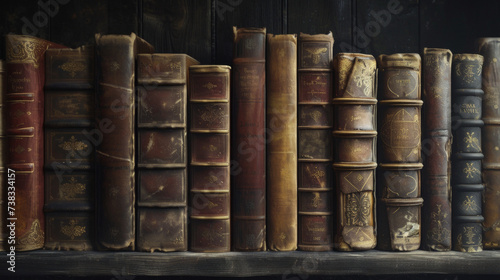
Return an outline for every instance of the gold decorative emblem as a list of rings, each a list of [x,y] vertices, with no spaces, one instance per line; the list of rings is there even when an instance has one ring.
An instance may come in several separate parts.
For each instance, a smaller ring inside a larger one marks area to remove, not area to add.
[[[463,170],[463,171],[466,175],[466,178],[474,178],[475,176],[480,174],[480,172],[475,166],[474,168],[474,163],[466,163],[466,167]]]
[[[473,244],[475,243],[473,238],[476,236],[476,232],[474,227],[464,227],[464,232],[465,236],[467,239],[465,243],[466,244]]]
[[[457,63],[455,66],[455,72],[457,76],[462,76],[465,82],[467,83],[471,83],[477,78],[475,77],[480,77],[482,72],[482,65],[480,64],[473,64]]]
[[[81,226],[77,225],[77,221],[73,219],[72,218],[69,222],[69,225],[63,225],[63,222],[61,222],[61,233],[71,238],[71,240],[74,240],[75,237],[79,237],[85,233],[87,231],[86,230],[85,226]]]
[[[478,210],[478,207],[475,200],[471,199],[474,197],[470,196],[466,196],[466,200],[463,201],[463,203],[462,207],[465,208],[466,211],[474,211],[474,212]]]
[[[71,61],[63,64],[58,67],[59,68],[66,72],[68,72],[70,76],[74,78],[75,77],[77,72],[83,72],[86,68],[84,63],[75,61]]]
[[[216,152],[218,150],[217,147],[211,144],[209,146],[209,151],[212,152]]]
[[[27,37],[17,37],[13,40],[7,38],[6,58],[8,62],[21,63],[32,63],[35,68],[39,68],[39,59],[43,56],[45,51],[48,47],[49,43],[39,39],[35,39]]]
[[[76,137],[72,135],[69,141],[65,141],[57,146],[64,150],[69,152],[69,154],[71,157],[75,157],[76,155],[75,151],[81,151],[89,147],[88,146],[88,145],[81,141],[77,141]]]
[[[371,205],[369,195],[369,193],[365,192],[361,192],[359,193],[352,193],[346,194],[346,207],[345,205],[346,225],[349,226],[369,226],[369,218],[371,211]]]
[[[325,47],[321,48],[307,48],[304,50],[310,54],[305,57],[311,57],[313,64],[317,64],[320,62],[321,56],[322,54],[326,53],[328,49]]]
[[[309,114],[310,116],[316,123],[319,122],[320,118],[321,118],[322,114],[320,111],[316,110],[314,111]]]
[[[359,192],[364,191],[364,189],[366,185],[372,178],[372,172],[370,172],[369,176],[365,177],[362,173],[350,171],[345,177],[344,175],[344,180],[352,186],[355,190]]]
[[[217,88],[217,85],[210,82],[208,83],[203,85],[202,87],[207,88],[209,90],[213,90],[211,89]]]
[[[44,232],[41,228],[40,220],[36,219],[32,223],[30,228],[26,234],[18,239],[18,242],[23,248],[28,249],[32,247],[33,245],[37,246],[38,245],[43,244],[45,238],[44,236]]]
[[[109,66],[109,70],[112,72],[115,72],[119,70],[120,68],[120,64],[118,62],[114,61],[112,62],[111,62]]]
[[[322,201],[321,196],[320,198],[320,193],[318,192],[314,192],[313,195],[314,196],[311,201],[312,202],[311,205],[313,208],[317,208],[319,206]]]
[[[481,147],[478,138],[474,137],[475,132],[466,132],[466,137],[464,137],[464,141],[467,145],[467,148],[474,148],[480,151],[481,151]]]
[[[79,182],[73,177],[71,177],[71,179],[67,182],[61,185],[60,192],[60,194],[61,198],[66,199],[72,199],[76,197],[78,195],[82,195],[84,194],[86,189],[86,185]]]
[[[381,129],[381,140],[387,150],[397,156],[402,156],[404,160],[414,154],[419,153],[420,141],[420,123],[418,115],[411,113],[405,109],[399,109],[396,113],[388,115]],[[410,131],[415,132],[413,135]],[[402,151],[400,153],[396,151]]]
[[[219,123],[221,123],[221,118],[223,118],[225,114],[225,113],[220,107],[218,108],[213,108],[216,110],[211,110],[210,108],[203,110],[202,108],[199,113],[201,114],[200,117],[203,121],[208,123],[209,125],[213,125]]]
[[[431,230],[428,231],[428,236],[430,239],[440,243],[447,241],[450,237],[450,231],[448,228],[448,226],[443,226],[443,222],[447,225],[448,225],[446,218],[448,217],[447,212],[443,213],[441,209],[442,205],[440,204],[436,204],[437,208],[437,211],[432,212],[431,215],[431,223],[434,225]]]

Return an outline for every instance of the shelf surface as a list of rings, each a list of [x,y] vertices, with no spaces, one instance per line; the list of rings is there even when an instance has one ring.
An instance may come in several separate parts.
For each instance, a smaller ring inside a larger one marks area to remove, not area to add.
[[[363,252],[305,252],[301,251],[287,252],[246,252],[210,253],[178,252],[167,253],[119,252],[98,252],[50,251],[41,250],[30,252],[16,252],[15,276],[26,275],[96,276],[117,275],[163,276],[232,276],[242,277],[274,275],[367,275],[412,274],[500,274],[500,251],[484,251],[479,253],[443,252],[429,252],[420,250],[411,252],[387,252],[374,250]],[[7,252],[0,252],[0,262],[4,263],[4,268],[0,272],[0,276],[13,275],[5,266],[7,259]]]

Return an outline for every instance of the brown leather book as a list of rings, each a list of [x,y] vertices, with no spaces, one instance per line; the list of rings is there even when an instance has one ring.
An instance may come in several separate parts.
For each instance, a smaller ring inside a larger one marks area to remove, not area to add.
[[[94,245],[94,191],[95,179],[94,160],[95,144],[90,135],[94,129],[95,101],[94,47],[85,46],[75,49],[47,49],[45,56],[46,67],[45,88],[44,142],[45,148],[44,158],[45,182],[45,248],[52,250],[91,250]]]
[[[377,60],[380,76],[379,108],[381,112],[379,122],[379,153],[378,196],[379,206],[377,210],[378,236],[378,248],[383,250],[410,251],[419,249],[421,241],[421,208],[423,201],[421,194],[421,181],[420,172],[423,167],[421,157],[421,108],[423,103],[421,99],[421,60],[419,54],[393,54],[391,55],[380,55]]]
[[[497,76],[500,71],[500,38],[482,38],[478,40],[478,50],[484,59],[482,71],[482,88],[484,92],[482,107],[482,118],[484,122],[484,126],[482,130],[482,148],[484,155],[482,163],[482,173],[484,186],[483,203],[483,215],[484,219],[483,226],[483,241],[484,249],[500,249],[500,147],[500,77]]]
[[[6,220],[7,222],[7,197],[8,185],[7,187],[8,179],[8,171],[6,167],[7,161],[6,154],[7,156],[7,148],[6,141],[7,143],[6,132],[6,125],[5,104],[4,102],[6,94],[6,66],[4,60],[0,60],[0,220],[0,251],[6,250],[7,243],[8,239],[8,234]]]
[[[135,137],[135,119],[134,115],[135,95],[135,58],[138,53],[153,53],[153,47],[133,33],[129,35],[107,35],[95,34],[98,76],[97,103],[96,108],[97,124],[95,137],[98,141],[96,152],[97,222],[97,242],[100,249],[107,250],[134,250],[135,246]]]
[[[454,54],[452,64],[452,130],[454,139],[452,149],[452,181],[451,179],[453,197],[452,202],[453,215],[452,230],[452,241],[454,250],[465,252],[482,252],[483,244],[482,240],[483,232],[482,200],[484,188],[481,171],[482,167],[482,161],[484,157],[481,144],[483,122],[482,117],[482,98],[484,94],[482,88],[482,77],[483,57],[478,54]]]
[[[186,136],[187,132],[187,98],[188,74],[189,66],[200,63],[186,54],[138,54],[137,59],[137,186],[137,251],[187,251],[187,245],[187,149]]]
[[[266,113],[267,135],[267,144],[266,148],[267,162],[267,246],[269,250],[278,251],[292,251],[297,249],[297,217],[298,213],[297,192],[298,185],[297,180],[297,36],[293,34],[276,35],[267,34],[266,72],[267,96]]]
[[[189,123],[190,151],[190,171],[190,250],[197,252],[225,252],[230,251],[230,155],[230,110],[229,106],[230,88],[230,67],[225,65],[195,65],[190,67],[189,92],[190,119]]]
[[[233,47],[232,84],[232,95],[231,100],[233,116],[232,127],[231,152],[232,162],[236,165],[232,174],[232,194],[232,248],[236,251],[266,251],[266,199],[265,116],[265,60],[266,28],[239,28],[233,27],[234,38]]]
[[[332,73],[333,47],[334,41],[331,31],[327,34],[310,35],[301,33],[298,38],[298,67],[297,71],[298,87],[298,130],[297,134],[298,152],[298,249],[306,251],[327,251],[333,249],[333,232],[332,177],[331,164],[333,159],[332,148],[332,136],[331,131],[333,126],[332,107]]]
[[[336,55],[333,62],[335,87],[333,100],[334,108],[334,124],[333,129],[335,152],[333,167],[335,175],[336,195],[336,229],[334,241],[335,248],[342,251],[367,250],[372,249],[377,245],[376,235],[375,212],[375,192],[376,180],[375,171],[377,166],[376,153],[376,106],[377,102],[376,89],[376,62],[374,57],[370,55],[353,53],[341,53]]]
[[[45,51],[49,48],[62,48],[63,46],[31,36],[8,34],[6,38],[6,62],[7,70],[6,111],[7,119],[6,123],[7,139],[7,167],[15,171],[15,194],[16,200],[15,211],[8,216],[17,219],[9,222],[15,223],[15,249],[19,252],[43,248],[45,236],[45,223],[43,209],[44,200],[43,151],[43,129],[44,109],[43,87],[45,80]]]
[[[422,195],[425,202],[422,209],[422,242],[424,250],[447,251],[451,250],[452,215],[451,210],[451,187],[450,183],[451,169],[451,145],[452,141],[451,126],[451,67],[452,53],[449,49],[424,48],[422,65],[423,71],[423,79],[422,83],[423,93],[422,130],[422,155],[424,166],[422,173]]]

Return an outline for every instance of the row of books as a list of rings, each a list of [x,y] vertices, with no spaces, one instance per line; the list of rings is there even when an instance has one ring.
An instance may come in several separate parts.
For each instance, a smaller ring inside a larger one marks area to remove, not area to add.
[[[54,250],[112,250],[220,252],[233,251],[326,251],[334,249],[344,251],[377,249],[403,251],[422,249],[441,251],[454,250],[470,252],[499,248],[500,138],[500,82],[496,77],[500,55],[500,38],[479,39],[479,54],[453,54],[447,49],[425,48],[422,54],[394,54],[375,57],[367,54],[349,53],[333,54],[333,34],[271,35],[263,28],[234,28],[233,65],[202,65],[187,54],[157,54],[151,45],[135,35],[96,35],[96,45],[72,49],[34,37],[8,34],[2,90],[4,111],[1,129],[2,140],[3,192],[2,222],[14,222],[14,243],[9,243],[7,231],[2,242],[22,251],[44,248]]]

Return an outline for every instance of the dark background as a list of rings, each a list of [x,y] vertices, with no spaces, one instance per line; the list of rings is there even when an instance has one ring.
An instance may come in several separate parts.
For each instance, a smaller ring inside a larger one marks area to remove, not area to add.
[[[363,0],[344,0],[332,1],[310,0],[149,0],[11,0],[0,3],[0,59],[5,59],[5,34],[11,33],[32,35],[71,47],[94,43],[94,33],[127,34],[134,32],[154,45],[157,52],[187,53],[205,64],[231,64],[232,50],[232,26],[245,27],[266,27],[269,33],[326,33],[332,30],[335,41],[335,52],[360,52],[375,55],[402,52],[421,52],[424,47],[448,48],[454,53],[476,53],[474,42],[477,37],[500,37],[500,1],[482,0],[389,0],[385,1]],[[312,276],[308,279],[406,279],[410,280],[425,279],[465,280],[472,279],[498,279],[500,276],[442,275],[404,275],[400,276],[324,276]],[[254,279],[300,279],[293,276],[286,278],[274,277],[258,277]],[[66,279],[66,277],[42,277],[38,279]],[[127,276],[123,279],[146,279],[142,277]],[[114,277],[96,277],[95,279],[119,279]],[[185,279],[180,277],[147,279]],[[201,279],[192,277],[188,279]]]

